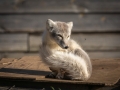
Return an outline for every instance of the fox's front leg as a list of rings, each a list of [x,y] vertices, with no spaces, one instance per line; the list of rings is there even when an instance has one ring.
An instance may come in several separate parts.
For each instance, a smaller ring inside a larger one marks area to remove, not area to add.
[[[63,69],[58,69],[58,72],[56,76],[57,79],[64,79],[64,75],[66,71]]]
[[[49,68],[52,72],[44,77],[48,78],[56,78],[57,73],[58,75],[58,70],[53,67],[49,67]]]

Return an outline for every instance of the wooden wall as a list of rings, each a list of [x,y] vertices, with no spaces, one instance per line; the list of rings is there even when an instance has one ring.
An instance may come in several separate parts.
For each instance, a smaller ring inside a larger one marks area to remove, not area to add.
[[[40,42],[41,44],[41,35],[43,31],[44,29],[45,31],[45,24],[46,20],[50,18],[50,19],[68,22],[73,20],[74,25],[72,33],[72,38],[73,38],[78,41],[81,45],[89,54],[91,58],[120,58],[120,0],[0,0],[0,58],[5,57],[12,57],[19,58],[23,56],[30,55],[38,55],[39,47]]]

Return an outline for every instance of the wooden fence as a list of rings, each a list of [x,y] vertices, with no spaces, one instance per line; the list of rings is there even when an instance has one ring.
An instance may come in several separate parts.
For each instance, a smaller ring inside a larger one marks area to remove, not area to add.
[[[50,18],[50,19],[68,22],[73,20],[74,25],[72,33],[72,38],[73,38],[78,41],[81,45],[89,54],[91,58],[120,58],[120,0],[0,0],[0,58],[7,57],[12,57],[17,58],[28,55],[38,55],[39,47],[39,46],[41,42],[41,35],[43,31],[44,29],[45,31],[45,24],[46,20]]]

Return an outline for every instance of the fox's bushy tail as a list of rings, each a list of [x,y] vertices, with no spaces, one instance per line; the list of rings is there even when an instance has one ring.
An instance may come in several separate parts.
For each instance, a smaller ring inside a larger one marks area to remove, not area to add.
[[[40,55],[42,59],[42,61],[49,65],[50,66],[58,68],[62,68],[66,70],[71,75],[72,79],[86,80],[89,79],[90,75],[91,77],[91,73],[89,73],[87,66],[87,65],[84,59],[79,56],[76,55],[72,53],[61,52],[57,51],[50,51],[50,49],[48,47],[44,46],[40,48]]]

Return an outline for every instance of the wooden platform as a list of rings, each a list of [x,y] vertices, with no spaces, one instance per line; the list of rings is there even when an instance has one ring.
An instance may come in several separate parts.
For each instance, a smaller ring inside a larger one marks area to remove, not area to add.
[[[120,59],[103,59],[97,60],[99,59],[92,60],[93,68],[93,72],[91,78],[87,81],[84,82],[80,81],[64,80],[53,79],[45,78],[44,76],[50,73],[50,71],[47,65],[43,64],[39,56],[25,56],[27,57],[23,57],[20,59],[8,58],[4,58],[0,60],[0,79],[4,78],[13,79],[19,79],[32,80],[36,82],[44,82],[59,83],[63,83],[76,84],[99,85],[112,86],[118,84],[120,85]]]
[[[76,40],[83,48],[89,55],[92,59],[99,58],[120,58],[120,0],[60,0],[62,1],[56,0],[50,0],[52,1],[46,0],[0,0],[0,59],[3,58],[8,58],[12,57],[19,58],[25,56],[31,56],[38,55],[39,47],[41,43],[41,38],[42,34],[46,27],[46,21],[47,19],[51,19],[55,21],[61,21],[66,22],[73,21],[73,25],[72,34],[71,38]]]

